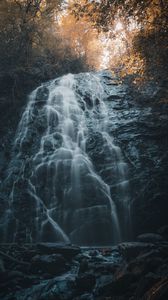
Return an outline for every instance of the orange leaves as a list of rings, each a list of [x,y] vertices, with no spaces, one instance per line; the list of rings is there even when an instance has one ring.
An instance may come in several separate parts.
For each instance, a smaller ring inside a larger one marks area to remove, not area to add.
[[[60,33],[63,39],[69,43],[71,47],[75,52],[77,56],[84,56],[88,65],[91,67],[97,68],[98,63],[99,59],[99,55],[98,52],[100,52],[101,45],[99,42],[98,38],[98,34],[97,32],[87,20],[82,18],[83,19],[78,20],[73,16],[75,15],[71,15],[69,9],[66,13],[61,16],[60,23]]]

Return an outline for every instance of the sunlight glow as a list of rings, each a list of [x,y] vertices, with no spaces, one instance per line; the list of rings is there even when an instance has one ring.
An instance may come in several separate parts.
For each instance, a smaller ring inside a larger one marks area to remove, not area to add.
[[[115,26],[114,31],[119,31],[123,29],[123,24],[119,21],[118,21]]]
[[[102,54],[102,61],[101,59],[100,69],[107,69],[109,66],[110,55],[110,51],[105,47]]]
[[[122,63],[124,55],[127,54],[129,42],[130,44],[135,33],[138,28],[137,22],[133,20],[129,20],[129,25],[127,25],[120,19],[116,19],[115,23],[113,27],[106,35],[102,36],[101,37],[100,42],[102,46],[102,52],[100,62],[100,69],[105,69],[110,67],[111,66],[115,66],[118,64]]]
[[[105,69],[109,68],[111,64],[114,65],[116,61],[117,63],[119,58],[122,59],[122,57],[126,50],[125,38],[125,33],[123,30],[123,32],[116,35],[115,37],[111,38],[110,33],[109,36],[105,38],[102,37],[100,41],[103,46],[103,49],[100,62],[100,69]],[[119,23],[118,28],[120,27],[121,28],[120,24]],[[113,32],[112,33],[113,35]]]

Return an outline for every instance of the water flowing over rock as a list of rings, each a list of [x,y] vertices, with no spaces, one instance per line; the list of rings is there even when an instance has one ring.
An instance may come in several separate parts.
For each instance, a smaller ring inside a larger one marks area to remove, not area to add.
[[[29,101],[20,121],[15,139],[13,150],[13,157],[8,168],[4,187],[11,190],[8,206],[5,210],[5,219],[1,227],[4,241],[22,241],[26,242],[41,241],[54,242],[58,241],[71,242],[81,245],[102,245],[113,244],[125,238],[129,231],[130,221],[129,188],[127,177],[127,165],[123,159],[121,149],[113,142],[113,138],[109,134],[109,120],[108,111],[104,99],[115,96],[122,97],[123,91],[114,86],[113,94],[109,94],[110,86],[103,84],[103,74],[86,73],[75,75],[70,74],[44,84],[37,88],[29,97]]]

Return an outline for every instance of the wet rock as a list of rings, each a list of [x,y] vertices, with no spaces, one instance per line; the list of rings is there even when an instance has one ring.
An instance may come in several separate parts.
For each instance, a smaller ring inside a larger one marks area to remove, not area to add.
[[[98,248],[82,248],[79,253],[79,248],[68,244],[54,244],[50,243],[30,244],[25,244],[20,246],[16,244],[5,244],[1,245],[2,251],[8,253],[9,257],[15,257],[17,260],[17,264],[4,257],[5,261],[5,270],[2,269],[0,280],[0,299],[5,300],[12,300],[12,296],[14,300],[28,300],[29,298],[35,300],[53,300],[57,299],[62,300],[78,300],[87,299],[103,300],[111,297],[124,300],[131,299],[138,299],[167,300],[167,290],[168,260],[167,258],[168,244],[162,241],[152,244],[151,250],[148,243],[140,243],[134,242],[121,244],[114,247]],[[126,256],[126,252],[120,250],[122,244],[127,244],[127,252],[129,247],[133,252],[133,244],[135,245],[133,255]],[[71,248],[76,250],[68,256],[68,252]],[[158,298],[149,298],[154,296],[155,291]],[[24,262],[29,265],[29,268],[25,267]],[[39,253],[32,258],[33,253]],[[21,269],[20,260],[23,265]]]
[[[121,295],[126,295],[127,291],[128,292],[131,285],[132,284],[137,280],[137,276],[133,275],[135,274],[128,273],[124,273],[126,274],[122,275],[118,278],[113,280],[109,283],[104,285],[97,289],[96,294],[99,296],[108,297],[112,295],[114,296]]]
[[[154,284],[160,280],[159,276],[153,273],[149,273],[147,274],[141,278],[141,279],[138,284],[137,288],[135,292],[136,297],[138,298],[143,297],[146,292],[150,289],[151,289]]]
[[[24,261],[29,261],[34,257],[37,255],[38,251],[35,249],[25,249],[23,252],[22,256]]]
[[[25,153],[29,151],[30,151],[32,144],[33,144],[34,136],[35,135],[33,130],[29,129],[27,134],[26,137],[25,136],[21,143],[21,150]]]
[[[47,87],[43,86],[43,87],[38,88],[36,95],[36,101],[40,104],[44,104],[47,100],[49,95],[49,91]]]
[[[145,295],[146,299],[153,300],[166,300],[168,297],[168,278],[166,277],[165,277],[155,284],[153,286]]]
[[[84,95],[84,98],[83,98],[86,104],[86,106],[88,109],[92,109],[94,104],[93,105],[93,101],[90,96],[91,95],[86,95],[88,94]]]
[[[0,294],[0,298],[2,299],[6,298],[1,295],[5,294],[7,295],[11,292],[14,294],[16,291],[22,289],[20,288],[25,288],[29,287],[33,284],[35,283],[35,279],[33,276],[25,275],[24,272],[14,271],[9,271],[4,273],[0,280],[0,290],[1,290]]]
[[[39,243],[38,245],[37,243],[37,248],[41,253],[46,254],[59,254],[63,255],[64,258],[69,259],[70,259],[79,254],[81,251],[80,247],[71,245],[70,244],[60,243]]]
[[[4,219],[6,215],[6,210],[9,209],[9,203],[7,198],[2,194],[0,194],[0,216],[1,220],[5,220]]]
[[[37,118],[36,116],[36,118],[33,125],[34,130],[37,130],[40,134],[44,133],[44,132],[47,128],[47,117],[45,112],[46,112],[45,108],[44,110],[41,110],[38,116]]]
[[[87,274],[83,274],[79,276],[78,277],[76,280],[77,291],[81,293],[85,292],[89,292],[92,291],[96,283],[96,279],[94,275],[93,274],[89,274],[85,273]]]
[[[42,230],[41,236],[41,240],[45,242],[51,242],[51,243],[55,241],[60,242],[65,242],[69,241],[68,237],[66,236],[60,228],[57,223],[56,223],[47,216],[43,216],[45,217],[45,219]]]
[[[39,272],[44,272],[55,275],[55,274],[59,274],[64,271],[66,270],[66,262],[65,260],[61,254],[53,254],[49,255],[38,255],[32,258],[31,263],[31,269],[33,273]]]
[[[37,212],[36,210],[37,200],[33,193],[32,187],[27,179],[22,177],[17,180],[14,185],[13,190],[13,198],[12,205],[13,213],[17,221],[17,228],[15,238],[18,241],[23,239],[25,242],[26,238],[26,227],[27,229],[27,234],[29,231],[29,236],[27,236],[27,242],[30,242],[31,237],[31,233],[33,235],[34,228],[34,224]]]
[[[63,138],[61,134],[57,133],[54,133],[53,136],[54,140],[55,138],[54,145],[56,149],[61,147],[63,142]]]
[[[81,296],[76,297],[72,300],[94,300],[95,299],[93,294],[87,293],[86,293]]]
[[[153,249],[154,247],[155,246],[151,243],[135,242],[126,242],[128,243],[123,243],[118,245],[119,252],[125,257],[128,259],[132,259],[137,256]]]
[[[62,146],[63,138],[61,134],[57,133],[54,134],[50,135],[47,135],[44,140],[43,147],[43,151],[46,152],[54,152],[54,151]]]
[[[14,299],[17,300],[29,300],[27,299],[36,300],[56,300],[54,299],[63,300],[68,300],[73,299],[73,298],[75,294],[75,281],[73,277],[69,276],[61,276],[63,277],[58,277],[53,279],[41,281],[41,283],[40,284],[32,285],[32,287],[27,289],[22,289],[22,290],[15,293]],[[7,296],[4,300],[12,300],[13,294],[12,296],[12,293]]]
[[[142,234],[137,237],[137,241],[142,242],[153,243],[163,241],[163,237],[161,235],[152,233],[144,233],[146,234]]]
[[[113,94],[115,95],[111,95],[107,98],[108,102],[110,99],[110,101],[113,100],[121,100],[121,95],[119,95]]]
[[[89,266],[88,261],[86,258],[83,258],[80,263],[79,273],[83,273],[87,271]]]
[[[103,275],[101,273],[101,275],[97,277],[96,288],[96,289],[100,289],[107,285],[108,286],[114,279],[114,272],[113,274]]]
[[[162,237],[163,236],[164,239],[168,240],[168,225],[164,225],[166,226],[162,226],[162,227],[158,229],[158,235],[159,233]]]
[[[53,152],[54,150],[54,146],[51,140],[45,140],[43,146],[44,151],[49,152]]]
[[[4,263],[2,259],[0,259],[0,271],[1,273],[5,272],[5,270]]]
[[[155,250],[150,251],[138,256],[134,259],[130,261],[126,268],[127,270],[128,271],[134,274],[141,275],[141,276],[146,273],[149,272],[157,272],[158,269],[163,262],[162,258],[160,256],[160,251],[155,249]]]

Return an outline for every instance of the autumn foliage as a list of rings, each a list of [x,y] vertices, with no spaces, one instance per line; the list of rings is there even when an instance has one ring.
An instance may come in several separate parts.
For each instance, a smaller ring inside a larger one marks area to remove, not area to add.
[[[148,78],[154,79],[158,81],[162,78],[167,76],[167,66],[166,62],[168,55],[168,4],[167,0],[148,0],[144,1],[140,0],[124,0],[116,1],[112,0],[100,1],[95,1],[82,0],[78,1],[73,1],[72,8],[73,13],[77,19],[83,18],[92,24],[99,32],[103,32],[107,35],[108,39],[109,63],[111,68],[116,67],[120,68],[121,72],[121,75],[134,74],[143,79]],[[120,30],[116,30],[118,21],[121,23]]]
[[[0,0],[0,50],[1,60],[0,65],[2,72],[8,73],[15,78],[13,82],[17,83],[18,74],[22,73],[32,75],[39,81],[46,80],[68,72],[78,72],[95,69],[106,68],[117,69],[121,76],[131,75],[132,76],[136,75],[136,80],[140,80],[148,78],[158,81],[162,78],[167,76],[167,65],[165,62],[168,56],[168,2],[165,0],[126,0],[115,1],[113,0],[99,1],[93,0],[71,0],[67,1],[59,0]]]

